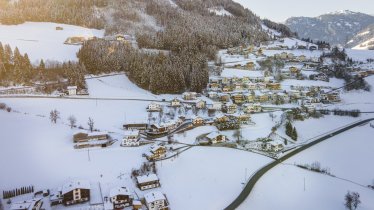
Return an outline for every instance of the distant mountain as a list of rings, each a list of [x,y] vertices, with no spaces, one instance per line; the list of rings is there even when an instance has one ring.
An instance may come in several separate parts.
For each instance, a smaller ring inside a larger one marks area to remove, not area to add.
[[[299,37],[304,38],[310,38],[316,40],[326,41],[334,45],[347,46],[347,42],[351,40],[360,32],[366,28],[370,25],[374,24],[374,16],[362,13],[349,11],[348,9],[343,11],[333,12],[319,16],[314,18],[308,17],[293,17],[286,20],[285,24],[293,31],[298,33]]]
[[[355,49],[367,49],[374,50],[374,23],[358,33],[347,43],[347,47],[349,47]]]

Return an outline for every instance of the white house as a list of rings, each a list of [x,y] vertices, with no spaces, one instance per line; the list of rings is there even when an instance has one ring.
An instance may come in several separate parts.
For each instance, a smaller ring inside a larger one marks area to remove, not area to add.
[[[206,106],[206,101],[202,100],[198,100],[196,103],[196,108],[200,109],[204,109]]]
[[[68,95],[77,95],[77,88],[78,90],[77,86],[69,86],[67,87],[68,93]]]
[[[158,112],[162,110],[160,109],[162,109],[160,104],[153,102],[149,104],[147,108],[147,111],[152,112]]]
[[[134,146],[139,146],[140,142],[140,134],[139,130],[127,130],[129,131],[125,131],[123,140],[122,141],[121,146],[129,147]]]
[[[160,210],[167,209],[168,203],[166,198],[164,194],[158,191],[153,191],[155,192],[151,192],[144,195],[147,208],[150,210]]]
[[[138,186],[140,190],[146,190],[154,188],[160,187],[160,184],[159,179],[156,174],[150,173],[152,174],[149,174],[141,176],[137,176],[136,178],[137,182],[137,186]]]
[[[261,104],[259,103],[247,103],[249,104],[244,104],[243,106],[245,114],[246,113],[254,113],[261,112],[262,110]]]
[[[211,109],[214,110],[221,110],[222,108],[222,103],[220,102],[213,102],[212,107]]]
[[[180,107],[181,105],[181,101],[179,99],[175,98],[170,102],[170,106],[173,107]]]

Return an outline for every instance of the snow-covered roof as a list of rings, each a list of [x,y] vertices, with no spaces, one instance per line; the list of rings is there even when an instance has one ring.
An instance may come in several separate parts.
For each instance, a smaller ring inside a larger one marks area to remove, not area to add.
[[[66,183],[62,186],[62,194],[68,193],[69,192],[75,189],[90,189],[91,187],[89,181],[85,180],[73,180]]]
[[[110,191],[109,196],[112,197],[119,195],[126,195],[130,196],[131,194],[128,188],[126,187],[115,187],[116,188],[112,188]]]
[[[215,131],[210,133],[206,136],[206,137],[210,139],[213,139],[221,135],[223,135],[217,131]]]
[[[39,199],[34,199],[21,202],[17,202],[12,204],[10,209],[13,210],[21,210],[28,209],[32,210],[36,202],[40,201],[43,198],[37,198]]]
[[[77,86],[68,86],[67,89],[70,90],[77,89]]]
[[[159,180],[156,174],[151,173],[146,175],[136,177],[138,183],[145,183],[150,182],[157,181]]]
[[[144,195],[146,202],[146,203],[150,203],[160,200],[166,200],[165,196],[164,195],[164,194],[159,191],[155,191],[148,193]]]
[[[92,137],[93,136],[97,136],[108,135],[108,132],[104,131],[102,132],[94,132],[88,133],[88,136]]]
[[[139,130],[128,130],[124,132],[124,135],[127,136],[138,136],[139,134]]]
[[[133,202],[133,205],[142,205],[141,201],[137,200],[133,200],[132,204]]]
[[[151,151],[154,152],[161,148],[163,148],[163,146],[158,145],[154,147],[151,147]]]

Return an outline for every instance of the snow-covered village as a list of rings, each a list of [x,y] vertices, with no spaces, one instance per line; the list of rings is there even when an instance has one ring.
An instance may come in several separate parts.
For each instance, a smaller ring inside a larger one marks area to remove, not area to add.
[[[370,163],[374,158],[374,63],[374,16],[370,15],[374,5],[364,0],[353,8],[349,0],[344,3],[328,5],[324,10],[312,9],[320,6],[307,4],[312,10],[304,13],[305,8],[280,10],[277,2],[263,10],[259,0],[0,0],[0,192],[0,210],[146,210],[252,210],[297,210],[374,209],[374,168]]]

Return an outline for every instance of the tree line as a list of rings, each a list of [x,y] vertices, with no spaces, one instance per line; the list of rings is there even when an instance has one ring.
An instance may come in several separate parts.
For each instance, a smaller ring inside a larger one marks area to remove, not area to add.
[[[34,192],[34,187],[32,186],[26,186],[28,187],[17,188],[13,190],[5,191],[3,191],[3,199],[6,199],[11,198],[16,196],[30,193]]]
[[[146,50],[141,50],[135,49],[125,43],[119,42],[113,42],[99,39],[101,40],[92,40],[84,43],[78,54],[79,61],[86,67],[88,73],[94,74],[124,71],[132,82],[145,89],[157,94],[166,93],[180,93],[186,90],[200,92],[205,88],[209,78],[207,60],[204,54],[198,51],[184,49],[179,52],[164,52],[152,53]]]
[[[25,85],[32,85],[37,82],[46,84],[48,82],[55,81],[55,84],[60,84],[60,86],[73,85],[77,86],[80,88],[86,88],[84,76],[86,72],[84,65],[74,62],[45,62],[42,58],[38,65],[33,66],[31,63],[27,53],[21,54],[17,47],[13,50],[8,44],[4,45],[4,47],[0,41],[0,86]],[[44,90],[48,92],[48,86]]]
[[[107,0],[22,0],[7,2],[3,0],[2,7],[0,7],[0,22],[3,24],[20,24],[26,21],[43,22],[50,22],[63,23],[88,27],[101,29],[104,28],[105,22],[104,17],[97,12],[97,8],[104,7],[107,5]]]
[[[266,19],[263,20],[264,25],[271,29],[275,30],[281,33],[282,35],[282,37],[297,37],[297,33],[296,32],[292,32],[289,27],[283,24],[273,22],[273,21]]]
[[[226,4],[227,10],[231,10],[234,13],[238,13],[239,16],[221,16],[212,14],[206,5],[210,2],[210,5],[218,5],[212,1],[200,1],[202,0],[190,1],[178,0],[174,2],[181,8],[176,8],[169,5],[162,1],[147,1],[145,11],[156,19],[158,24],[165,29],[160,31],[155,34],[145,33],[141,34],[137,34],[137,40],[140,48],[150,48],[170,50],[176,52],[186,49],[192,49],[206,54],[209,59],[214,59],[217,49],[224,49],[233,46],[238,46],[242,44],[259,42],[269,39],[268,35],[262,31],[261,24],[261,20],[250,11],[237,4]],[[231,1],[219,1],[221,5],[225,5],[223,2],[233,2]]]

